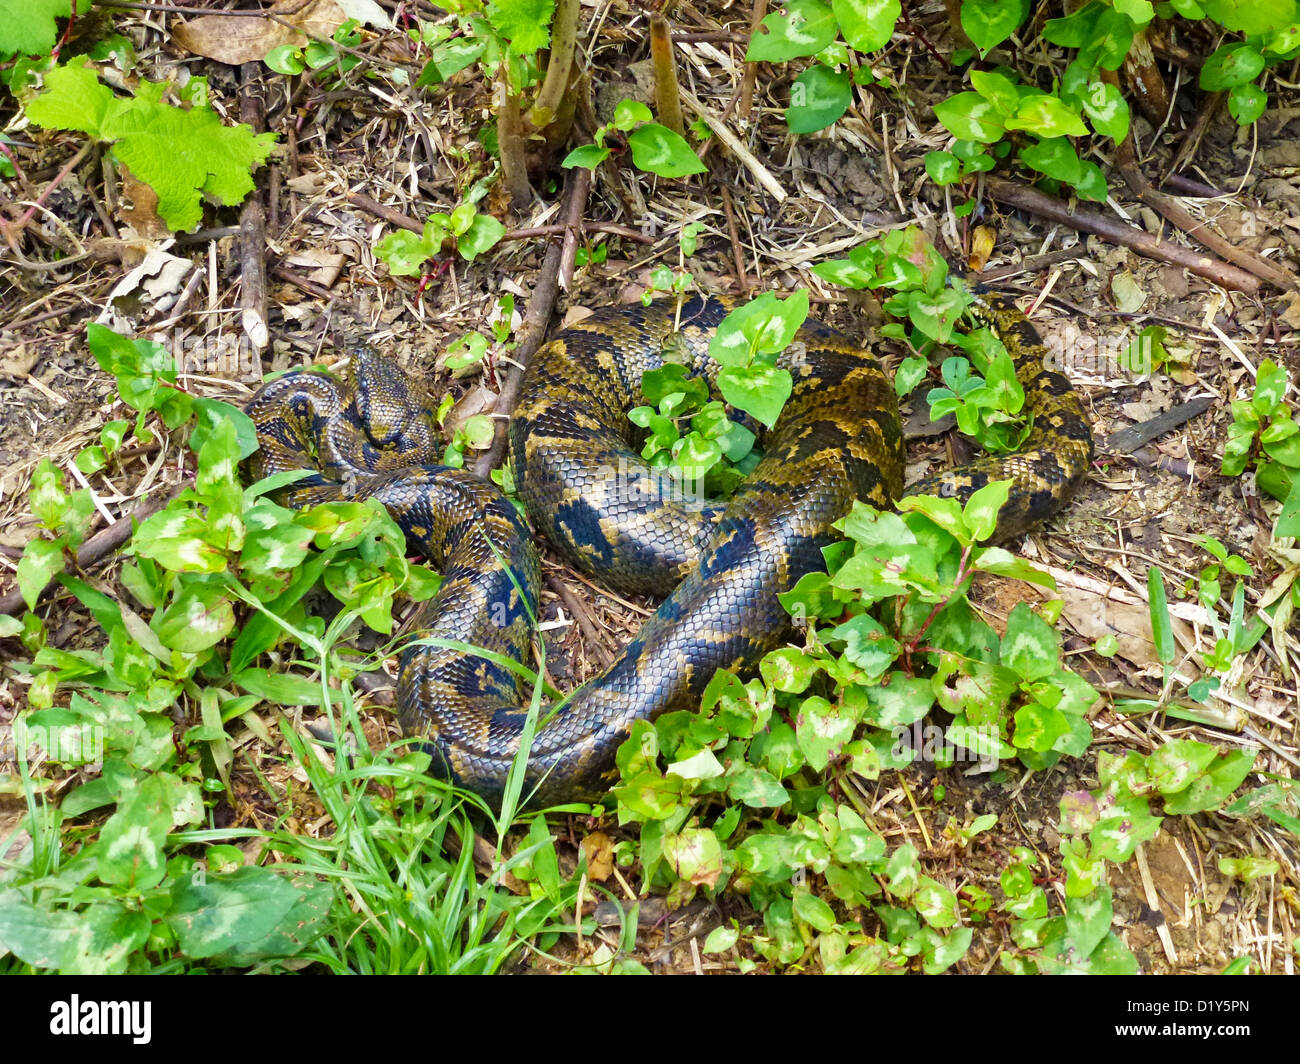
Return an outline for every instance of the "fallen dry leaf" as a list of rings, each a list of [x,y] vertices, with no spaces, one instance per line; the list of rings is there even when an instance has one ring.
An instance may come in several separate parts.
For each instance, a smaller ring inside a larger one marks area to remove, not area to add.
[[[281,21],[265,17],[200,16],[174,26],[173,40],[192,53],[231,65],[262,61],[272,49],[288,44],[303,46],[313,37],[328,38],[350,17],[377,25],[374,10],[383,18],[383,11],[364,0],[316,0],[306,4],[282,5],[271,10]],[[348,8],[355,9],[350,16]]]
[[[977,226],[972,234],[970,254],[968,260],[968,267],[975,272],[983,271],[992,253],[996,240],[996,231],[990,226]]]
[[[613,841],[604,833],[596,831],[583,838],[580,843],[586,853],[589,879],[600,882],[608,880],[613,870]]]
[[[262,61],[271,50],[282,45],[300,43],[303,37],[288,26],[264,17],[229,17],[212,15],[199,17],[174,25],[173,38],[177,44],[194,54],[231,65]]]
[[[304,251],[290,255],[287,259],[288,265],[304,268],[308,271],[307,275],[309,279],[325,287],[332,287],[337,280],[346,261],[346,257],[341,254],[315,249],[309,249]]]
[[[448,413],[443,424],[444,429],[448,435],[454,434],[457,429],[461,428],[470,417],[480,414],[489,413],[494,409],[498,398],[497,394],[479,384],[469,390],[452,408]]]

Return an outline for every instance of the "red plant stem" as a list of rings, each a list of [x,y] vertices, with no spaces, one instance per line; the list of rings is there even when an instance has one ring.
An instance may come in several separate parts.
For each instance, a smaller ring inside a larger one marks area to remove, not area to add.
[[[938,614],[951,600],[951,595],[946,595],[939,602],[935,603],[925,620],[907,646],[907,650],[909,655],[915,652],[922,638]],[[954,582],[954,587],[959,587],[969,574],[967,566],[973,545],[967,545],[963,549],[956,578]]]

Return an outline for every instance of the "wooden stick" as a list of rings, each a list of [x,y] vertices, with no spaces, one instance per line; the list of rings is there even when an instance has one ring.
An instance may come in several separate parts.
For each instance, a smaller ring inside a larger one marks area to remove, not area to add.
[[[1251,273],[1203,254],[1169,242],[1084,207],[1071,211],[1066,203],[1037,190],[989,175],[985,180],[985,190],[990,197],[1005,206],[1020,209],[1131,249],[1151,258],[1181,266],[1224,287],[1253,294],[1258,291],[1259,281]]]
[[[752,109],[753,91],[755,87],[758,63],[746,63],[742,77],[738,98],[737,117],[744,122],[748,122]],[[749,36],[750,41],[758,34],[761,23],[767,12],[768,0],[754,0],[750,21]]]
[[[262,191],[255,187],[241,206],[239,239],[241,327],[253,355],[250,381],[260,381],[262,373],[261,355],[270,342],[266,270],[266,230]],[[265,129],[265,111],[261,94],[257,89],[256,83],[261,74],[262,64],[249,62],[241,66],[240,121],[252,127],[255,134]]]
[[[524,368],[543,343],[558,294],[566,242],[554,241],[550,245],[532,292],[520,331],[519,343],[511,358],[518,364],[512,368],[503,381],[495,411],[508,417],[517,401]],[[574,168],[570,173],[563,214],[566,224],[577,230],[586,204],[591,173],[584,168]],[[496,419],[494,440],[490,448],[475,461],[474,472],[485,480],[505,454],[507,417]]]
[[[670,25],[662,13],[656,12],[650,15],[650,43],[654,74],[654,90],[657,113],[660,123],[680,136],[686,135],[680,102],[680,93]]]
[[[1142,173],[1137,161],[1131,135],[1118,145],[1115,156],[1116,165],[1124,179],[1138,199],[1154,209],[1173,225],[1228,261],[1262,279],[1285,289],[1300,290],[1300,278],[1287,269],[1249,250],[1238,247],[1212,230],[1205,222],[1196,218],[1174,199],[1155,189]]]

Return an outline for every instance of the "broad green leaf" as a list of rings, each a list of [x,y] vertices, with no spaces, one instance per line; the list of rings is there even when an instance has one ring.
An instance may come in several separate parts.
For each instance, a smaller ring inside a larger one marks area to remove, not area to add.
[[[633,161],[638,168],[665,178],[676,178],[707,171],[707,167],[701,162],[684,138],[666,127],[655,123],[647,123],[628,135],[628,144],[632,151]]]
[[[581,167],[594,170],[598,166],[611,154],[611,149],[591,144],[573,148],[560,164],[565,168]]]
[[[550,39],[549,28],[555,7],[555,0],[499,0],[487,5],[488,21],[509,43],[511,53],[518,56],[529,56],[548,45]]]
[[[1297,21],[1295,0],[1198,0],[1199,5],[1209,17],[1223,25],[1226,29],[1250,35],[1261,34],[1280,29]]]
[[[772,12],[763,19],[758,32],[753,35],[745,56],[746,62],[783,62],[803,56],[811,56],[828,46],[835,38],[837,31],[837,20],[832,8],[819,0],[790,0],[783,5],[784,13]]]
[[[962,0],[960,14],[961,27],[974,45],[985,54],[1008,38],[1017,29],[1027,16],[1029,8],[1029,0]]]
[[[952,134],[960,139],[989,143],[1000,140],[1006,127],[1002,116],[994,104],[976,92],[962,92],[936,105],[934,111],[941,124]]]
[[[786,112],[786,121],[791,134],[806,134],[822,129],[834,123],[848,110],[852,96],[849,73],[835,71],[822,64],[816,64],[800,74],[791,87],[791,103]]]
[[[844,39],[850,47],[859,52],[867,53],[879,50],[889,43],[902,10],[899,0],[831,0],[832,9]]]
[[[172,904],[164,919],[176,934],[183,952],[193,959],[206,958],[245,946],[255,946],[276,932],[302,896],[287,878],[260,866],[247,866],[228,874],[210,874],[200,879],[178,879],[172,888]]]
[[[489,250],[498,243],[506,231],[506,227],[498,220],[490,215],[476,213],[467,229],[459,237],[457,246],[462,257],[471,262],[479,255]]]
[[[725,367],[719,372],[717,381],[719,390],[726,401],[751,415],[770,428],[774,426],[786,401],[791,393],[793,384],[790,372],[780,367],[756,365],[748,367]]]
[[[1242,43],[1230,43],[1219,48],[1206,60],[1201,69],[1199,80],[1200,87],[1208,91],[1218,91],[1232,88],[1252,81],[1264,70],[1265,60],[1256,48],[1251,45]]]
[[[1047,138],[1066,136],[1082,136],[1087,134],[1087,129],[1077,112],[1058,97],[1050,94],[1038,94],[1023,98],[1015,114],[1008,118],[1003,123],[1007,129],[1022,130]]]
[[[63,541],[35,538],[29,541],[18,564],[16,576],[20,592],[29,609],[34,609],[43,590],[55,576],[64,570]]]

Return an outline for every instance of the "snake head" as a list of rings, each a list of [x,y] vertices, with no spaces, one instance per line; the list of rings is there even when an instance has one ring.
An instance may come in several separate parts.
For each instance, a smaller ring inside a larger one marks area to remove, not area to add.
[[[407,375],[394,358],[363,344],[357,344],[350,351],[357,414],[372,444],[381,451],[400,451],[404,457],[404,464],[422,464],[436,459],[437,428],[435,415],[425,386]]]

